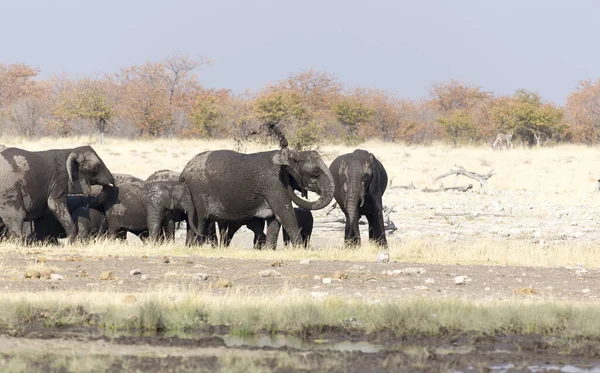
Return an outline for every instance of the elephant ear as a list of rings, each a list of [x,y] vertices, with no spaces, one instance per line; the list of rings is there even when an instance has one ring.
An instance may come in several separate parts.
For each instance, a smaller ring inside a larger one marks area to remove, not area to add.
[[[276,153],[273,157],[272,160],[275,165],[287,166],[291,166],[299,157],[299,153],[294,149],[284,148]]]
[[[373,154],[369,154],[370,167],[372,171],[372,176],[371,181],[369,185],[368,193],[373,196],[378,196],[381,192],[381,185],[380,187],[381,179],[381,171],[377,165],[377,163]]]
[[[74,151],[69,154],[66,163],[66,167],[68,175],[69,181],[69,192],[73,194],[81,194],[90,195],[90,186],[85,177],[80,171],[80,163],[82,159],[82,155]]]

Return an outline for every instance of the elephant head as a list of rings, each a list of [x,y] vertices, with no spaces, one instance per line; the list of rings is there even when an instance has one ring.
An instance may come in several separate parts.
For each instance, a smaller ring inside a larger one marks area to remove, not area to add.
[[[102,160],[90,146],[84,146],[73,149],[67,158],[66,165],[69,181],[69,192],[76,193],[90,194],[90,185],[98,185],[107,186],[114,185],[114,179],[112,174],[108,169]]]
[[[305,151],[299,152],[293,149],[285,148],[276,152],[273,158],[273,163],[281,166],[282,172],[282,177],[287,189],[289,196],[294,203],[300,207],[307,209],[314,210],[322,209],[330,203],[333,197],[334,189],[334,181],[330,171],[316,151]],[[303,195],[306,196],[306,190],[317,193],[319,197],[318,201],[310,202],[299,197],[294,193],[294,189],[300,189]]]

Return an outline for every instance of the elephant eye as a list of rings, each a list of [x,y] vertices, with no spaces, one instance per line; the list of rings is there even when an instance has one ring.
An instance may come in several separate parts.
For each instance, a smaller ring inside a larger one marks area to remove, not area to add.
[[[316,177],[318,177],[320,174],[321,170],[318,168],[314,168],[312,171],[312,175]]]

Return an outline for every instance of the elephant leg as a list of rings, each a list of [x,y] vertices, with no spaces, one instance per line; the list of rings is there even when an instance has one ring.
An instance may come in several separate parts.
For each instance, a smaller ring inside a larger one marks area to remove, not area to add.
[[[76,237],[76,228],[73,222],[66,203],[66,198],[57,199],[50,197],[48,200],[48,208],[53,214],[62,226],[67,235],[69,243],[73,243]]]
[[[374,219],[372,214],[367,214],[364,216],[366,216],[368,223],[368,232],[369,240],[372,241],[375,239]]]
[[[289,236],[286,230],[284,228],[282,232],[282,233],[284,245],[287,246],[289,244],[290,240]]]
[[[267,230],[265,247],[269,248],[276,249],[277,242],[281,225],[278,220],[273,217],[267,219]]]
[[[9,231],[9,237],[17,237],[24,240],[24,232],[23,225],[25,218],[25,210],[14,210],[9,210],[3,220],[5,224]]]
[[[277,201],[266,200],[273,213],[276,218],[287,232],[290,238],[290,242],[291,242],[293,246],[298,246],[302,244],[301,240],[300,231],[294,210],[291,203],[287,204],[278,204]],[[271,245],[271,242],[267,242],[267,244]],[[276,245],[276,236],[274,242]],[[270,239],[267,237],[267,241]]]
[[[216,224],[214,221],[210,221],[206,220],[203,225],[204,227],[203,231],[205,236],[203,243],[208,243],[212,246],[214,247],[218,246],[219,243],[217,235],[217,231]]]
[[[218,224],[220,237],[219,244],[225,247],[230,246],[231,241],[236,232],[241,228],[241,224],[235,223],[219,222]]]
[[[385,232],[383,214],[383,213],[380,209],[373,214],[373,220],[372,225],[373,223],[374,238],[375,242],[384,247],[387,247],[388,245]],[[370,227],[371,229],[371,222]]]
[[[266,236],[264,232],[265,219],[261,218],[252,218],[246,225],[254,234],[253,243],[255,248],[262,249],[266,242]]]

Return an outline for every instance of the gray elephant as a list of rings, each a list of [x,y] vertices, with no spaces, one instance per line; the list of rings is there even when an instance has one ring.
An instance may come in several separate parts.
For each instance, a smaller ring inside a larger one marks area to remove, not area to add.
[[[166,169],[164,169],[155,172],[149,176],[146,180],[147,181],[179,181],[180,175],[182,173]]]
[[[36,152],[32,152],[17,148],[6,148],[0,154],[0,216],[3,222],[15,236],[24,238],[23,222],[36,220],[42,218],[47,210],[51,212],[61,224],[71,243],[75,238],[76,230],[67,206],[67,196],[68,192],[89,194],[90,185],[114,185],[114,177],[97,154],[89,145],[71,149],[56,149]]]
[[[161,235],[168,237],[174,237],[174,230],[168,228],[174,225],[165,226],[164,222],[176,218],[181,210],[189,213],[183,215],[188,217],[188,224],[195,235],[199,233],[193,221],[195,211],[191,196],[186,186],[182,182],[162,181],[160,182],[132,182],[104,188],[101,199],[108,225],[108,233],[112,236],[122,237],[124,233],[128,231],[143,238],[148,236],[152,239],[157,239]]]
[[[369,227],[369,238],[382,246],[387,246],[387,242],[384,227],[382,197],[386,189],[388,181],[387,173],[380,161],[376,159],[374,155],[364,150],[357,149],[352,153],[345,154],[338,157],[329,166],[335,182],[335,191],[334,196],[336,201],[346,216],[345,237],[346,244],[360,245],[359,216],[366,216]]]
[[[280,222],[290,235],[291,241],[295,246],[301,244],[301,238],[292,203],[307,209],[316,210],[323,208],[329,204],[333,197],[334,182],[330,171],[316,151],[306,151],[300,152],[287,148],[280,150],[249,154],[243,154],[228,150],[210,151],[198,154],[188,162],[181,174],[181,181],[185,182],[191,192],[196,210],[197,226],[202,228],[203,239],[207,238],[206,223],[210,221],[225,222],[241,222],[255,217],[267,219],[268,224],[266,242],[269,247],[276,248],[278,232],[272,227]],[[313,202],[306,201],[293,192],[296,187],[303,191],[308,190],[319,194],[319,199]]]
[[[99,210],[87,207],[80,207],[72,213],[72,218],[77,228],[77,239],[84,241],[88,241],[90,238],[99,237],[105,234],[108,228],[107,221],[105,215]]]
[[[114,180],[116,185],[132,182],[142,182],[143,180],[130,174],[122,173],[113,173]]]

